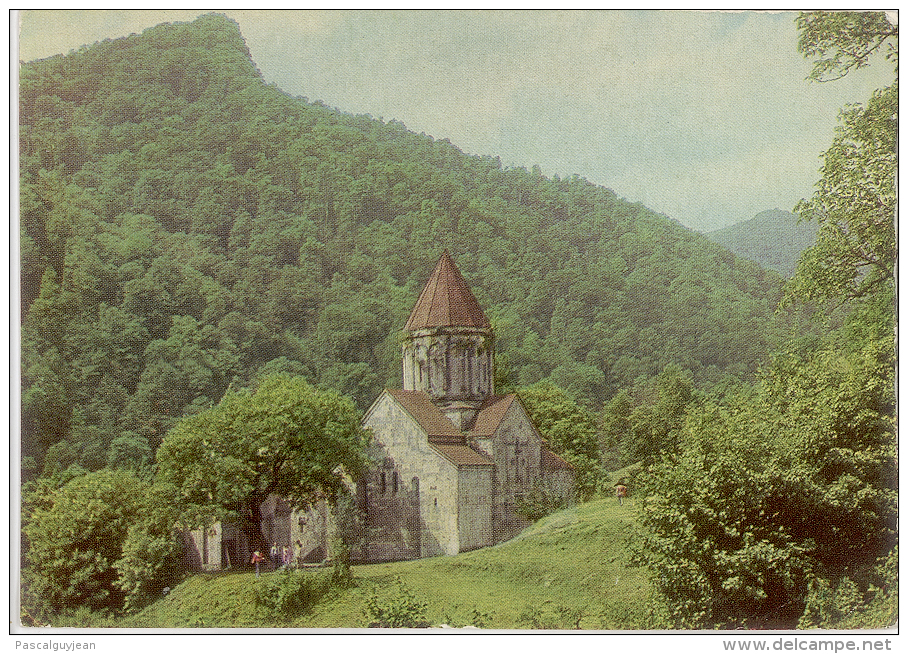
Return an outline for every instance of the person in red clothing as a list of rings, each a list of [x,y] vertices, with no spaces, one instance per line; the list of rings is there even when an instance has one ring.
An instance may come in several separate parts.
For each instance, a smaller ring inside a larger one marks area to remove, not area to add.
[[[615,485],[616,491],[616,495],[618,499],[619,505],[623,504],[623,500],[627,495],[627,488],[624,484],[620,483]]]
[[[256,577],[259,577],[260,573],[260,564],[266,559],[259,550],[255,550],[252,556],[251,563],[255,564]]]

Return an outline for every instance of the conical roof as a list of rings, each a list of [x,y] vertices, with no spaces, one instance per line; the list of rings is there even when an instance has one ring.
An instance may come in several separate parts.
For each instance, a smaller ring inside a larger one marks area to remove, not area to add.
[[[481,309],[470,289],[447,250],[445,250],[430,278],[423,290],[404,328],[409,331],[439,327],[464,327],[491,328],[490,322]]]

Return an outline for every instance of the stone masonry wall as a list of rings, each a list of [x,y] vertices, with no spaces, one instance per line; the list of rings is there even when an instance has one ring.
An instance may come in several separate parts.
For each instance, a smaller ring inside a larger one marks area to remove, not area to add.
[[[374,429],[376,433],[382,435],[382,448],[385,454],[393,459],[401,480],[412,485],[415,477],[418,485],[420,524],[420,558],[445,554],[456,554],[459,550],[459,538],[457,526],[457,468],[441,456],[429,444],[426,434],[389,394],[384,394],[375,403],[366,418],[365,425]]]
[[[459,468],[458,499],[459,550],[462,552],[493,545],[492,509],[493,503],[492,470],[491,466],[463,466]]]
[[[244,534],[235,525],[216,522],[206,527],[183,533],[185,566],[190,570],[197,571],[211,571],[247,565],[251,557],[250,547]]]
[[[493,525],[493,541],[497,543],[510,539],[531,523],[516,513],[518,500],[535,486],[540,478],[540,448],[541,440],[518,402],[513,402],[492,438],[477,439],[475,443],[495,461],[494,486],[494,503],[492,511]]]
[[[403,390],[422,390],[435,398],[447,400],[481,400],[493,392],[493,359],[494,353],[490,331],[465,328],[440,328],[413,332],[403,343]]]
[[[354,552],[354,560],[366,562],[393,561],[419,558],[421,550],[421,526],[419,512],[419,481],[415,478],[408,480],[402,478],[401,473],[390,457],[386,457],[382,463],[363,477],[357,485],[358,499],[365,516],[362,545]]]
[[[272,544],[276,544],[280,553],[285,545],[291,547],[294,563],[319,563],[331,556],[331,543],[336,531],[336,522],[334,514],[328,502],[323,498],[318,498],[305,510],[292,510],[289,504],[277,496],[271,495],[262,506],[262,531],[269,549]],[[280,562],[275,566],[269,560],[269,567],[278,567]],[[270,557],[270,553],[266,551],[265,555]]]

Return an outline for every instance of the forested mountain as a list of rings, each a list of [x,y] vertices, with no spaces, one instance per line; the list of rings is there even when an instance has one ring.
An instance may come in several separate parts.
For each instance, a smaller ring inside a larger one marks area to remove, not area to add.
[[[776,271],[787,277],[793,276],[800,254],[815,243],[818,226],[813,222],[800,222],[795,214],[777,208],[759,213],[752,219],[710,232],[706,233],[707,238],[726,247],[739,256],[755,261],[765,268]]]
[[[676,223],[581,178],[546,178],[537,170],[505,168],[496,157],[467,156],[448,141],[409,132],[402,123],[350,115],[266,85],[249,54],[236,22],[210,14],[190,24],[161,25],[136,35],[20,66],[22,392],[24,468],[43,473],[147,464],[165,432],[181,417],[212,406],[230,386],[241,387],[266,372],[289,371],[353,396],[363,409],[385,385],[400,384],[399,330],[442,249],[448,247],[496,329],[500,384],[523,385],[547,379],[594,408],[621,389],[674,363],[703,386],[748,378],[783,333],[792,332],[791,315],[774,316],[783,279]]]

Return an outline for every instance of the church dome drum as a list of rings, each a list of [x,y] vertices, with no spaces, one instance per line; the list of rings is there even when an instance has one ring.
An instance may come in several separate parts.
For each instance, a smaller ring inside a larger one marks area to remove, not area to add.
[[[440,404],[445,405],[446,412],[461,416],[454,422],[466,425],[483,400],[494,392],[494,339],[490,323],[449,254],[445,251],[422,292],[407,322],[403,342],[403,390],[424,391]]]

